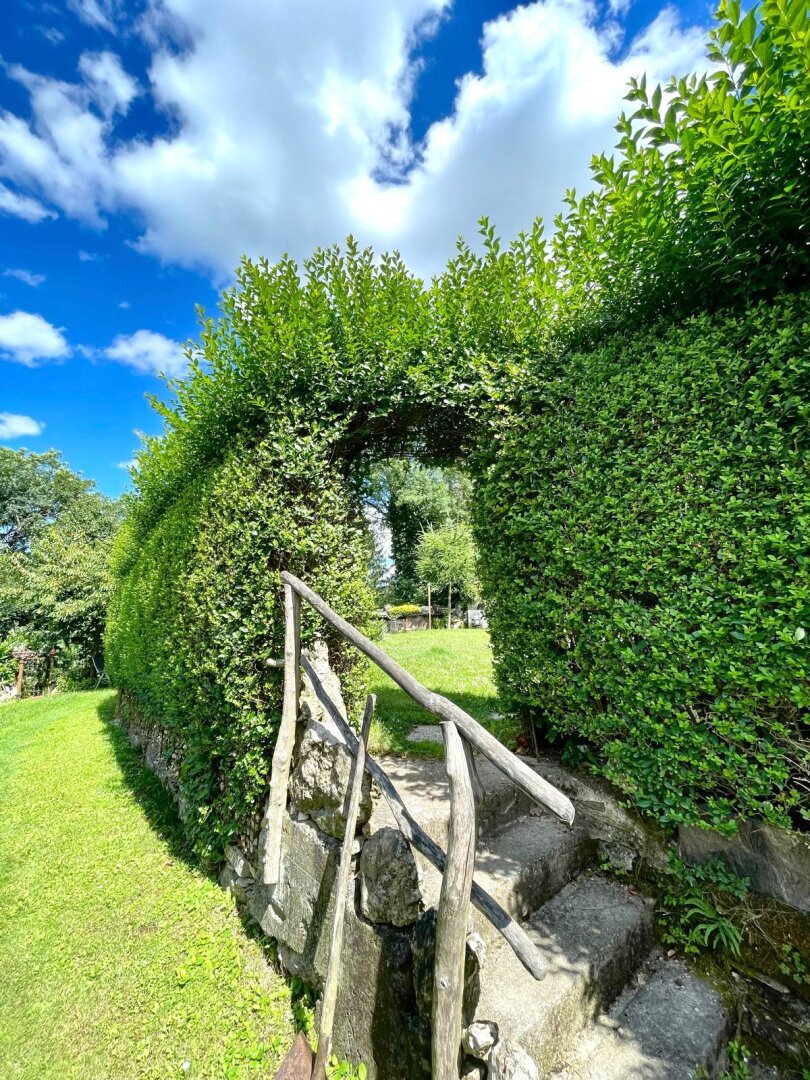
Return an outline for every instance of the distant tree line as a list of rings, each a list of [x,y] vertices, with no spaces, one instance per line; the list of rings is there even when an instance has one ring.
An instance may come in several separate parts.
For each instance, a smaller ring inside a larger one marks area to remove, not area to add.
[[[21,647],[44,654],[56,649],[55,675],[63,686],[80,686],[90,680],[93,670],[90,658],[101,653],[107,603],[112,587],[109,565],[111,543],[122,516],[121,503],[102,496],[91,482],[68,468],[55,450],[40,454],[0,447],[0,677],[0,681],[10,681],[15,667],[11,652]]]

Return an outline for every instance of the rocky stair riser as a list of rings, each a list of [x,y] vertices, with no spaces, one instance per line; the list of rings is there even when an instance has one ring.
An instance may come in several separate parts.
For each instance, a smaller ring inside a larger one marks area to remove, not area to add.
[[[725,1050],[729,1024],[729,1017],[720,997],[710,986],[690,973],[681,962],[660,957],[648,965],[641,984],[625,993],[607,1016],[602,1018],[583,1038],[565,1069],[556,1075],[555,1080],[627,1080],[632,1077],[648,1077],[652,1080],[691,1080],[701,1071],[712,1077],[719,1076],[727,1064]]]
[[[476,879],[501,905],[514,919],[523,920],[552,898],[571,881],[592,865],[596,845],[583,836],[569,846],[543,854],[533,862],[521,864],[509,873],[508,877],[499,878],[485,872],[477,873]],[[498,940],[500,936],[498,930],[478,913],[474,912],[474,927],[487,944]]]
[[[652,946],[652,917],[649,911],[635,929],[623,939],[622,943],[603,965],[593,969],[562,998],[552,1013],[548,1025],[535,1032],[532,1038],[525,1040],[523,1044],[541,1068],[541,1076],[562,1066],[573,1050],[580,1033],[599,1013],[609,1007],[618,996]]]
[[[522,1046],[539,1065],[541,1076],[563,1065],[583,1029],[597,1013],[611,1005],[652,945],[652,911],[648,904],[616,885],[595,876],[567,886],[532,918],[526,929],[548,961],[548,975],[540,982],[533,981],[504,943],[492,947],[485,961],[476,1018],[497,1022],[502,1036]]]

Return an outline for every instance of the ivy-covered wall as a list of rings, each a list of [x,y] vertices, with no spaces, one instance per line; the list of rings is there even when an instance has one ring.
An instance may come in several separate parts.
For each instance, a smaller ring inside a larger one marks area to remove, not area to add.
[[[499,685],[510,707],[529,710],[549,736],[565,739],[568,753],[593,762],[664,826],[701,822],[729,831],[739,817],[761,817],[788,827],[810,822],[810,764],[807,721],[810,704],[810,292],[609,338],[592,351],[566,353],[536,372],[495,451],[482,447],[473,509],[483,557],[484,590],[490,601]]]

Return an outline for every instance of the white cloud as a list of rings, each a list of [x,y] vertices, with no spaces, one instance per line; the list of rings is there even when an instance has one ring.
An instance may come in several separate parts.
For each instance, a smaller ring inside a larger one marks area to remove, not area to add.
[[[38,223],[44,220],[56,218],[57,214],[44,206],[37,200],[29,196],[23,195],[13,191],[0,182],[0,213],[5,213],[22,219],[30,223]]]
[[[89,90],[107,118],[118,112],[126,112],[130,104],[139,91],[138,84],[122,67],[119,58],[114,54],[108,51],[99,53],[85,53],[80,57],[79,69]]]
[[[60,44],[65,38],[65,34],[57,28],[41,25],[36,25],[33,29],[37,32],[51,44],[56,45]]]
[[[81,21],[93,27],[111,32],[115,31],[115,19],[119,5],[113,0],[68,0],[68,7],[79,17]]]
[[[142,329],[130,335],[120,335],[115,338],[111,345],[101,352],[104,357],[131,367],[139,372],[152,374],[160,372],[170,377],[182,375],[186,368],[186,358],[181,345],[159,333]]]
[[[42,316],[18,310],[8,315],[0,315],[0,358],[17,362],[29,366],[34,366],[37,361],[66,358],[69,354],[70,348],[61,331],[45,320]]]
[[[14,269],[10,268],[3,271],[3,276],[8,277],[13,277],[30,286],[36,288],[46,280],[46,275],[32,273],[24,269]]]
[[[44,424],[28,416],[0,411],[0,440],[6,441],[28,436],[39,436],[45,428]]]
[[[99,257],[99,253],[90,252],[80,249],[78,252],[78,257],[81,262],[89,262],[96,261]]]
[[[646,73],[650,83],[705,68],[703,30],[681,28],[676,11],[666,6],[622,53],[621,0],[614,0],[612,15],[601,23],[592,0],[535,0],[483,26],[481,74],[461,77],[452,113],[431,126],[423,146],[414,146],[408,134],[415,77],[414,46],[449,11],[449,0],[353,0],[350,6],[303,0],[257,6],[254,0],[150,0],[138,27],[152,55],[149,73],[151,102],[167,116],[167,134],[119,140],[115,125],[140,89],[111,52],[83,55],[75,84],[41,77],[14,66],[8,72],[30,91],[32,121],[0,114],[0,172],[78,218],[100,226],[106,214],[128,207],[145,225],[136,246],[167,261],[204,266],[219,275],[231,270],[242,253],[277,258],[285,249],[298,257],[353,232],[364,243],[398,248],[418,270],[432,272],[445,262],[459,233],[473,239],[479,215],[487,213],[505,238],[528,226],[538,213],[550,222],[567,187],[588,188],[590,155],[612,148],[616,138],[613,128],[630,76]],[[71,0],[95,26],[113,24],[116,8],[112,2]]]

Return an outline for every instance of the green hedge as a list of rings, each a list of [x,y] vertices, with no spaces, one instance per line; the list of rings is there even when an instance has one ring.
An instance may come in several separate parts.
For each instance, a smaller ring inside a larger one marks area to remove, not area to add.
[[[291,565],[346,616],[364,626],[374,610],[366,582],[368,534],[342,483],[328,468],[315,441],[300,438],[289,443],[277,437],[250,445],[239,441],[221,463],[190,484],[152,530],[142,537],[131,524],[119,540],[116,558],[121,583],[109,614],[106,661],[116,683],[124,688],[142,716],[166,730],[182,756],[181,791],[191,810],[187,826],[199,853],[215,861],[230,838],[242,830],[261,805],[268,786],[272,751],[280,716],[283,672],[265,666],[266,658],[283,655],[284,628],[279,569]],[[342,675],[350,703],[357,699],[364,678],[343,643],[325,634],[334,665]],[[310,640],[316,627],[304,604],[303,637]]]
[[[551,735],[568,737],[569,747],[596,753],[601,770],[666,826],[695,821],[730,830],[737,816],[760,815],[783,826],[808,815],[807,712],[810,692],[810,292],[734,313],[705,315],[608,340],[593,350],[548,359],[511,419],[500,450],[478,460],[481,475],[473,502],[501,688],[511,707],[528,708]]]

